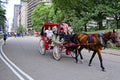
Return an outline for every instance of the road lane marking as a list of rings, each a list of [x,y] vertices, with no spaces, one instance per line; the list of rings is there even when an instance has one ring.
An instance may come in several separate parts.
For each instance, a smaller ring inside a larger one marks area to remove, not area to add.
[[[0,55],[0,57],[5,63],[9,67],[20,80],[26,80],[15,69],[17,69],[22,75],[24,75],[26,78],[28,78],[28,80],[35,80],[23,71],[18,67],[5,55],[2,49],[2,47],[4,45],[4,43],[1,44],[1,53],[2,55]],[[2,57],[3,54],[4,58]],[[4,60],[6,59],[7,61]],[[4,59],[4,58],[6,58]],[[9,61],[7,62],[7,61]],[[8,63],[8,62],[10,62]],[[9,63],[11,63],[9,64]],[[10,65],[10,64],[12,64]],[[12,67],[12,66],[14,66]],[[15,67],[13,68],[13,67]],[[11,66],[12,65],[12,66]],[[14,68],[15,68],[15,69]]]
[[[3,58],[1,54],[0,53],[0,57],[3,62],[10,68],[17,77],[21,80],[25,80],[13,67]]]

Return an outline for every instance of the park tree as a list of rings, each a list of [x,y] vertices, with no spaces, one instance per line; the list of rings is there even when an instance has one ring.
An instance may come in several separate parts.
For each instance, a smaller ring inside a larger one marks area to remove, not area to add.
[[[40,4],[33,10],[32,15],[32,24],[35,31],[39,31],[41,29],[42,25],[44,22],[48,22],[49,19],[48,18],[50,7],[51,6],[45,5],[42,3]]]
[[[47,5],[41,4],[36,7],[32,13],[32,23],[34,27],[36,30],[40,30],[40,26],[41,26],[43,22],[59,22],[57,23],[63,22],[63,21],[68,23],[73,29],[78,32],[83,30],[83,27],[87,32],[87,28],[86,24],[90,21],[92,20],[93,21],[97,22],[98,26],[97,27],[98,30],[106,29],[105,28],[103,25],[103,20],[106,20],[106,17],[108,17],[114,14],[114,16],[117,15],[117,23],[119,23],[119,3],[120,5],[119,0],[110,0],[112,1],[106,0],[75,0],[77,1],[69,0],[52,0],[52,5]],[[114,7],[111,5],[115,4],[113,5],[117,4],[116,7]]]
[[[8,3],[8,0],[0,0],[0,28],[1,26],[4,32],[4,26],[6,19],[6,15],[5,17],[6,11],[4,8],[6,7],[4,5]]]
[[[0,7],[0,28],[1,26],[4,32],[4,26],[6,19],[5,12],[6,12],[4,8]]]
[[[39,4],[33,11],[32,14],[32,21],[33,29],[36,31],[40,31],[41,28],[44,22],[48,22],[52,23],[50,22],[55,23],[59,23],[62,19],[62,15],[63,15],[61,11],[59,9],[55,14],[55,12],[54,8],[52,4],[50,5],[44,5],[44,3]]]
[[[26,32],[26,28],[24,27],[20,24],[17,28],[17,32],[24,34],[22,33]]]
[[[52,2],[54,6],[56,12],[58,11],[56,10],[61,10],[63,14],[63,21],[69,23],[67,24],[71,24],[69,25],[74,28],[75,31],[81,31],[83,26],[85,25],[88,20],[89,19],[85,16],[84,15],[86,14],[84,14],[87,9],[86,5],[88,0],[85,0],[83,3],[83,0],[75,0],[77,1],[69,0],[63,0],[65,1],[61,0],[52,0]]]
[[[90,10],[92,10],[91,15],[92,13],[91,18],[98,23],[98,30],[106,29],[105,28],[104,26],[103,28],[103,20],[105,20],[108,15],[109,17],[109,13],[111,9],[109,5],[110,4],[109,0],[96,0],[98,1],[94,0],[91,0],[90,4],[92,5],[92,6]]]
[[[112,1],[110,5],[112,9],[111,8],[111,12],[110,12],[116,23],[116,28],[119,29],[120,29],[120,0],[112,0],[113,2],[112,4]]]
[[[93,21],[96,21],[98,23],[98,28],[96,29],[101,30],[101,29],[105,29],[105,27],[103,26],[103,20],[105,20],[107,16],[107,17],[110,16],[110,13],[111,11],[113,12],[113,11],[118,13],[115,13],[115,14],[117,18],[116,19],[119,19],[118,16],[120,14],[117,11],[119,10],[119,0],[76,0],[76,1],[72,1],[72,0],[65,0],[63,1],[63,0],[52,0],[53,4],[55,5],[56,11],[58,9],[62,10],[62,12],[66,13],[65,17],[66,17],[66,15],[69,15],[68,12],[71,12],[73,14],[73,11],[76,12],[74,14],[75,17],[77,17],[78,19],[77,21],[78,21],[79,24],[79,26],[77,26],[78,30],[80,28],[80,26],[82,26],[83,25],[83,27],[85,27],[85,29],[87,31],[86,24],[88,21],[93,20]],[[114,7],[114,10],[112,10],[113,7],[112,6],[113,4],[116,5],[117,7]],[[68,16],[67,18],[70,18],[70,16]],[[120,23],[117,21],[117,23]],[[116,9],[118,10],[116,11]],[[75,22],[72,20],[73,22]],[[80,24],[79,22],[81,22]],[[74,19],[74,18],[71,18]],[[113,3],[111,4],[111,3]],[[76,26],[76,25],[75,25]]]

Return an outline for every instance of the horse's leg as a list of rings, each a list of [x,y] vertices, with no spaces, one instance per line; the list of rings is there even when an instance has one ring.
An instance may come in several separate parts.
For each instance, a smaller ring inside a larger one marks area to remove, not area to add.
[[[103,62],[101,54],[101,52],[102,51],[98,50],[98,55],[100,62],[100,66],[101,64],[102,71],[105,71],[105,68],[103,66]]]
[[[81,63],[83,63],[83,57],[81,53],[81,51],[83,48],[84,47],[80,47],[78,50],[78,54],[79,54],[81,59]]]
[[[91,58],[89,62],[89,66],[91,66],[92,61],[96,53],[96,51],[94,51]]]
[[[78,56],[77,49],[75,49],[75,58],[77,64],[78,62]]]

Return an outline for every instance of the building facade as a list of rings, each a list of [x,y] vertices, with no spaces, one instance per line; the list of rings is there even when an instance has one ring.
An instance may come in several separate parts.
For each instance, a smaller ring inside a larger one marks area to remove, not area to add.
[[[12,30],[10,31],[15,32],[17,30],[18,22],[18,16],[20,12],[21,6],[22,5],[14,5],[14,12],[13,23]]]
[[[28,15],[27,18],[27,28],[31,28],[32,26],[31,18],[32,20],[31,15],[31,14],[34,9],[42,0],[30,0],[28,1],[28,5],[27,8],[28,6],[27,15]]]
[[[50,0],[28,0],[27,4],[28,2],[28,6],[26,7],[28,7],[27,14],[27,27],[29,32],[31,32],[31,30],[33,34],[32,28],[33,27],[32,24],[32,19],[31,14],[32,12],[38,4],[42,2],[46,3],[50,3]]]
[[[21,2],[21,4],[19,5],[15,5],[14,8],[14,13],[13,26],[13,30],[16,31],[18,25],[19,27],[20,23],[22,26],[27,28],[27,31],[32,30],[32,26],[33,28],[32,23],[32,19],[31,14],[32,12],[39,3],[44,2],[46,4],[50,3],[50,0],[27,0],[27,2]]]
[[[23,2],[25,3],[21,3],[21,5],[20,15],[21,19],[20,17],[20,23],[23,27],[27,28],[27,2]]]
[[[31,28],[32,27],[31,18],[31,14],[34,9],[38,4],[42,2],[46,3],[50,3],[50,0],[28,0],[28,12],[27,10],[28,15],[27,20],[27,24],[28,28]]]

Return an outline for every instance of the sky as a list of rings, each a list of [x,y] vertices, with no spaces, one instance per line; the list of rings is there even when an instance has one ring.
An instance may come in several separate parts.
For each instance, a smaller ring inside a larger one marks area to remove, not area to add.
[[[14,12],[14,5],[16,4],[20,4],[20,0],[8,0],[8,4],[6,6],[6,16],[9,24],[11,24],[13,20]]]
[[[6,16],[8,24],[8,29],[7,29],[9,33],[11,30],[13,21],[14,11],[14,5],[19,4],[20,4],[20,0],[8,0],[8,4],[6,6]]]

